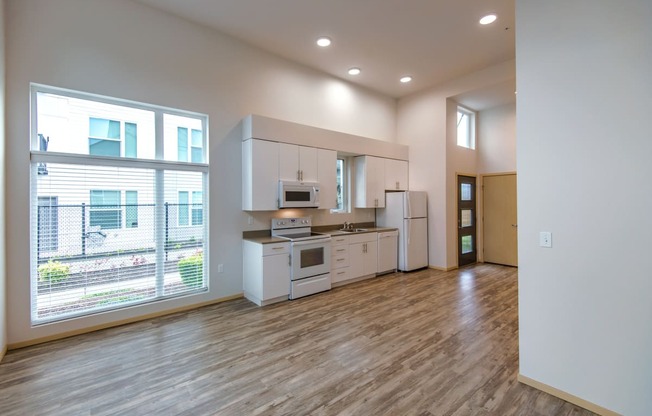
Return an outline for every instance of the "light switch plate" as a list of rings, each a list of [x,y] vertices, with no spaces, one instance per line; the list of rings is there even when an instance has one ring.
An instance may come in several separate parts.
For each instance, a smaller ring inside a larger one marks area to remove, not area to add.
[[[541,247],[551,248],[552,246],[552,239],[551,232],[540,232],[540,236],[539,243]]]

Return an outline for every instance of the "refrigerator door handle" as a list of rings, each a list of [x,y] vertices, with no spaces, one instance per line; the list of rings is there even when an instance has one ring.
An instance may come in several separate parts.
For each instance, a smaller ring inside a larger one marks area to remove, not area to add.
[[[412,216],[410,202],[410,194],[406,192],[404,196],[406,198],[407,206],[407,211],[406,216],[409,218],[413,217]]]
[[[406,230],[407,244],[409,247],[410,243],[410,233],[411,223],[409,220],[408,223],[406,225]]]

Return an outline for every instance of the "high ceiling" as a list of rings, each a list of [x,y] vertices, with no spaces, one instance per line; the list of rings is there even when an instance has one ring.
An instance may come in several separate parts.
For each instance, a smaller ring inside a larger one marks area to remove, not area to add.
[[[399,98],[455,78],[514,58],[514,0],[253,0],[137,0],[140,2],[213,28],[267,51],[395,98]],[[479,18],[490,13],[497,14],[497,21],[485,26],[478,24]],[[332,38],[332,45],[326,48],[317,47],[314,41],[321,36]],[[363,72],[356,76],[348,75],[347,69],[358,66]],[[413,76],[413,82],[402,84],[398,79],[405,75]]]

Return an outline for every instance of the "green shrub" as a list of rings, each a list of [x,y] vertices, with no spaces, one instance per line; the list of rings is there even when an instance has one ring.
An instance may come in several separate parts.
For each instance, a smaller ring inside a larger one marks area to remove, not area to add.
[[[40,265],[38,269],[40,280],[52,283],[57,283],[65,280],[69,277],[70,273],[70,266],[59,262],[50,260],[48,263]]]
[[[183,282],[186,286],[193,287],[201,287],[203,283],[203,252],[198,252],[184,259],[179,260],[178,267]]]

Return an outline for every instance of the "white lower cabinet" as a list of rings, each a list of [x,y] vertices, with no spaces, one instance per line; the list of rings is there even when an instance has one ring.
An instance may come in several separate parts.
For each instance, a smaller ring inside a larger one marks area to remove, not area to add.
[[[290,284],[290,243],[282,243],[262,244],[246,240],[243,243],[243,288],[245,297],[260,306],[282,301],[288,299]]]
[[[364,276],[373,275],[377,272],[377,232],[357,234],[349,236],[349,279],[353,279]]]

